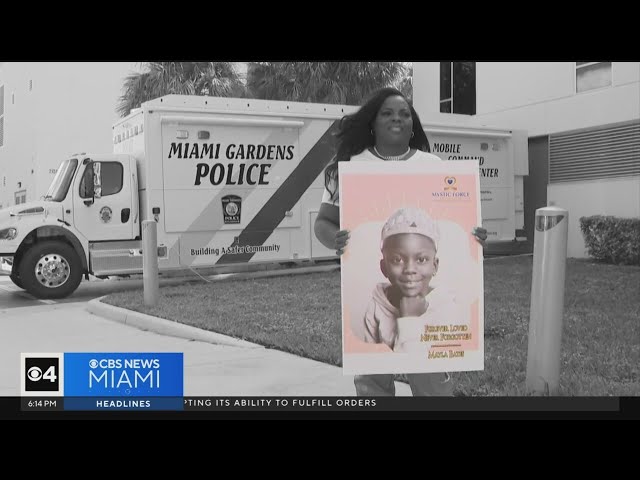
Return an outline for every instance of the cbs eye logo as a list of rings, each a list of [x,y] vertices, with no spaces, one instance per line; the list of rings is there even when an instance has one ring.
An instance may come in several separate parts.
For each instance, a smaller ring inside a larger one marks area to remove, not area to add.
[[[59,358],[25,358],[25,391],[41,391],[54,392],[59,390],[58,372],[59,362]]]

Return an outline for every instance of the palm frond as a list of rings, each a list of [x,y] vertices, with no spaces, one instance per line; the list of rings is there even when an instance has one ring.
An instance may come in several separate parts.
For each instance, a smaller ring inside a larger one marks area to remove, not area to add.
[[[233,95],[245,96],[245,88],[233,63],[229,62],[146,62],[143,66],[146,71],[129,75],[123,82],[122,95],[119,99],[116,110],[119,115],[124,116],[128,115],[133,108],[139,107],[142,103],[168,94],[191,95],[229,96]]]
[[[133,109],[140,106],[143,102],[169,94],[249,97],[262,99],[357,105],[368,95],[381,87],[394,86],[411,98],[411,70],[401,62],[250,62],[247,67],[246,85],[244,84],[232,62],[146,62],[146,72],[133,74],[125,78],[121,96],[118,101],[117,112],[124,117]]]
[[[401,62],[257,62],[249,65],[247,77],[247,89],[250,95],[256,98],[356,105],[361,103],[362,99],[375,90],[387,86],[398,86],[407,75],[406,67]]]

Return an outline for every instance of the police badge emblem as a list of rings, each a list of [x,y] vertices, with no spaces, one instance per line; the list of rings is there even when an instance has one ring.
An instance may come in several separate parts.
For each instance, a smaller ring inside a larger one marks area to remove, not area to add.
[[[238,224],[242,221],[240,219],[241,211],[241,204],[242,198],[236,195],[227,195],[221,198],[222,203],[223,219],[225,224]]]
[[[111,221],[112,217],[112,211],[109,207],[105,206],[100,210],[99,214],[100,218],[103,223],[107,223]]]

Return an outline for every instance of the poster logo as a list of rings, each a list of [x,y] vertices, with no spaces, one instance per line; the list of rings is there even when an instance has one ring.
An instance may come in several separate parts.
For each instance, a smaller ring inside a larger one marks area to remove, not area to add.
[[[456,178],[452,176],[448,176],[444,178],[445,186],[444,190],[457,190],[457,187],[455,186],[456,182]]]
[[[221,198],[222,203],[223,217],[225,224],[239,224],[241,221],[241,204],[242,200],[240,196],[234,195],[227,195]]]

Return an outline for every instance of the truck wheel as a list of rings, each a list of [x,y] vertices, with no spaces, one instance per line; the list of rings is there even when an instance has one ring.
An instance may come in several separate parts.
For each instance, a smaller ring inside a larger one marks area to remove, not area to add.
[[[47,241],[36,244],[24,254],[19,269],[20,280],[26,290],[38,298],[49,299],[66,297],[76,290],[82,278],[81,263],[76,251],[67,244],[54,241]]]
[[[18,287],[22,289],[24,288],[20,278],[16,275],[12,274],[10,276],[11,281]]]

